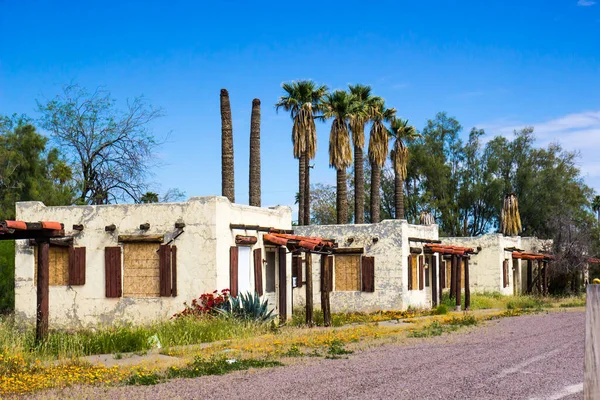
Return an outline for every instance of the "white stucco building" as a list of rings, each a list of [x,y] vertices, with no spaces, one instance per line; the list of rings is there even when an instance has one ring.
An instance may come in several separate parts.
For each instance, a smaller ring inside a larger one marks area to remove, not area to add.
[[[476,252],[470,255],[470,287],[473,292],[499,292],[505,295],[515,295],[526,292],[528,283],[527,278],[526,261],[513,257],[513,253],[539,253],[543,251],[549,251],[551,247],[551,241],[540,240],[534,237],[511,237],[496,233],[473,237],[442,237],[442,244],[469,247],[475,248]]]
[[[183,301],[189,302],[203,293],[237,286],[239,292],[259,290],[280,315],[290,317],[291,311],[291,267],[291,256],[276,246],[264,245],[261,232],[291,229],[291,210],[287,207],[261,208],[229,203],[226,197],[193,197],[188,202],[172,203],[48,207],[39,202],[21,202],[16,205],[16,220],[33,221],[55,221],[63,223],[68,242],[50,243],[50,263],[49,316],[50,326],[75,327],[121,322],[144,323],[167,318],[183,309]],[[33,321],[36,313],[35,245],[26,240],[18,240],[16,246],[15,297],[15,311],[18,318]]]
[[[338,246],[333,252],[333,285],[330,297],[331,308],[333,312],[353,311],[400,310],[411,306],[417,308],[429,308],[432,304],[432,279],[439,280],[438,276],[432,277],[431,258],[436,256],[423,253],[423,244],[438,240],[438,225],[409,225],[406,220],[385,220],[380,223],[372,224],[347,225],[305,226],[295,227],[295,234],[334,240]],[[315,305],[320,305],[321,257],[313,254],[313,301]],[[305,289],[302,281],[306,276],[304,263],[300,260],[301,271],[299,275],[300,280],[294,289],[294,306],[305,304]],[[374,267],[372,273],[364,269],[366,261]]]

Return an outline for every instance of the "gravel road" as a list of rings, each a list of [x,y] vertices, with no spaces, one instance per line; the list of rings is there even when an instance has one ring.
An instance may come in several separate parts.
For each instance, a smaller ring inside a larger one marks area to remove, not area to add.
[[[174,380],[161,385],[145,387],[90,388],[70,389],[58,394],[58,398],[163,399],[202,399],[206,398],[265,399],[532,399],[581,399],[582,390],[584,343],[584,314],[580,312],[555,312],[547,314],[506,318],[477,327],[469,331],[426,340],[414,339],[414,344],[402,345],[387,345],[351,355],[349,359],[312,361],[302,364],[266,370],[238,372],[224,376]]]

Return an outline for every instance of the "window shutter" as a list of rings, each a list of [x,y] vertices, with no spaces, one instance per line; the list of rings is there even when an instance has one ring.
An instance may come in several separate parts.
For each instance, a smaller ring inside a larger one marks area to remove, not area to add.
[[[439,282],[440,288],[442,289],[446,288],[446,262],[443,260],[441,254],[440,257],[440,264],[439,273],[440,277]]]
[[[85,285],[86,261],[86,247],[69,247],[69,278],[68,285]]]
[[[121,247],[105,247],[105,289],[106,297],[113,298],[122,296],[122,281],[121,258]]]
[[[408,258],[408,290],[413,290],[412,283],[412,255],[409,255]]]
[[[422,254],[420,257],[419,255],[419,290],[423,290],[424,288],[424,258]]]
[[[159,250],[159,272],[160,292],[160,296],[163,297],[171,296],[172,293],[171,288],[172,283],[171,270],[171,249],[169,245],[160,245]]]
[[[237,297],[238,293],[238,248],[235,246],[231,246],[230,249],[230,295],[233,297]]]
[[[254,250],[254,275],[255,289],[259,296],[263,296],[263,290],[262,267],[262,249],[258,248]]]
[[[177,294],[177,247],[175,246],[171,246],[171,273],[172,277],[171,292],[171,296],[176,298]]]
[[[362,292],[374,292],[374,257],[362,256]]]
[[[329,255],[328,257],[327,255],[327,262],[329,267],[328,270],[328,290],[329,292],[333,291],[333,277],[334,261],[334,257],[333,255]]]
[[[503,286],[504,288],[508,286],[508,262],[509,261],[505,260],[503,262]]]
[[[296,256],[297,262],[296,270],[297,274],[297,287],[300,288],[302,287],[303,273],[303,266],[304,264],[302,256],[298,256],[297,258]],[[310,253],[305,253],[306,257],[310,256]]]

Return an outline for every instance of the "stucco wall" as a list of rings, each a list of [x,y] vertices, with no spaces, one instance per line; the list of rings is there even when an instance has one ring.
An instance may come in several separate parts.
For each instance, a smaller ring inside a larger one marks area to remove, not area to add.
[[[366,311],[404,309],[410,306],[417,307],[429,307],[430,293],[426,290],[416,290],[408,291],[408,257],[410,246],[422,246],[422,242],[409,244],[408,237],[415,237],[427,239],[438,239],[438,229],[436,225],[428,226],[409,225],[405,220],[386,220],[376,224],[309,226],[294,227],[297,235],[310,236],[334,239],[340,247],[351,248],[364,248],[364,255],[375,257],[375,291],[372,293],[356,291],[331,291],[330,299],[332,311],[338,312],[345,311]],[[320,256],[313,254],[313,278],[314,304],[320,307]],[[294,289],[294,305],[299,306],[305,304],[305,287]],[[379,239],[374,243],[373,238]],[[352,243],[347,240],[353,238]]]
[[[461,246],[474,248],[477,253],[470,256],[469,267],[470,287],[473,292],[499,292],[506,295],[512,295],[514,282],[513,273],[513,264],[511,252],[503,250],[506,248],[515,247],[519,248],[521,237],[506,237],[501,234],[488,234],[477,237],[448,237],[442,238],[443,244]],[[509,285],[503,288],[503,262],[505,259],[509,260]],[[520,262],[517,263],[519,269]]]
[[[49,317],[51,326],[66,326],[73,327],[100,324],[110,324],[120,321],[139,323],[168,318],[174,313],[182,309],[184,301],[189,301],[205,292],[229,287],[229,247],[235,244],[235,235],[245,233],[230,230],[229,223],[268,226],[283,229],[291,229],[291,209],[284,207],[269,209],[231,204],[225,197],[195,197],[186,202],[131,205],[118,205],[47,207],[39,202],[28,202],[16,203],[16,219],[28,221],[56,221],[64,223],[66,234],[74,236],[74,246],[86,246],[86,284],[82,286],[51,286],[49,297],[50,310]],[[151,224],[147,234],[164,234],[166,243],[178,232],[174,226],[175,222],[182,222],[186,224],[184,231],[172,244],[178,247],[177,263],[178,297],[136,298],[105,298],[104,250],[106,246],[118,246],[117,236],[125,234],[140,234],[139,225],[145,223]],[[15,310],[18,317],[32,321],[35,317],[36,291],[34,279],[34,248],[22,240],[16,244]],[[117,228],[115,232],[105,232],[105,225],[115,224]],[[74,224],[84,224],[84,230],[80,232],[71,230]],[[262,235],[258,235],[260,241],[252,248],[263,247]],[[255,231],[247,233],[256,235]]]

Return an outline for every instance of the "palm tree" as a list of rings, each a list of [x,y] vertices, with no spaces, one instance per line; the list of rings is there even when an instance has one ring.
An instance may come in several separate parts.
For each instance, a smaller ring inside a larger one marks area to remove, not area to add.
[[[393,108],[386,108],[383,98],[373,104],[370,108],[371,118],[373,122],[370,135],[368,151],[371,168],[371,195],[370,204],[371,222],[374,223],[380,222],[380,185],[381,169],[384,165],[388,154],[388,131],[383,122],[389,122],[395,116],[396,110]]]
[[[281,84],[285,93],[275,105],[277,111],[281,108],[289,112],[293,121],[292,136],[294,157],[299,160],[299,202],[298,225],[310,225],[310,190],[307,186],[309,179],[309,161],[315,157],[317,142],[315,120],[315,115],[321,111],[321,102],[328,89],[324,84],[320,86],[311,80],[304,80]]]
[[[337,170],[337,224],[348,224],[348,208],[346,178],[346,169],[352,164],[352,152],[348,125],[348,121],[351,117],[354,105],[354,96],[342,90],[337,90],[330,94],[326,95],[323,101],[323,118],[334,118],[331,128],[329,144],[329,165]]]
[[[408,120],[403,120],[399,118],[392,119],[389,134],[395,141],[390,156],[395,175],[395,194],[394,198],[395,204],[395,219],[404,219],[404,204],[403,185],[406,177],[409,152],[408,148],[403,141],[410,141],[418,137],[416,129],[412,126],[408,125]]]
[[[235,203],[234,178],[234,158],[231,109],[228,90],[224,89],[221,89],[220,96],[220,105],[222,125],[222,195],[228,198],[230,202]]]
[[[513,193],[505,196],[503,206],[501,213],[501,231],[504,236],[517,236],[522,230],[520,215],[518,207],[518,201],[516,195]]]
[[[598,195],[596,195],[593,200],[592,203],[592,207],[593,211],[597,213],[598,222],[600,225],[600,196]]]
[[[364,223],[364,172],[363,151],[365,140],[364,131],[365,125],[370,119],[370,111],[374,103],[382,99],[371,95],[371,87],[366,85],[357,84],[349,86],[350,93],[354,96],[354,110],[349,121],[349,125],[352,135],[354,150],[354,165],[355,197],[355,223],[358,224]]]
[[[251,124],[250,133],[250,149],[249,172],[249,204],[252,206],[261,207],[261,170],[260,147],[260,124],[261,112],[260,107],[261,103],[259,99],[255,98],[252,102]]]

